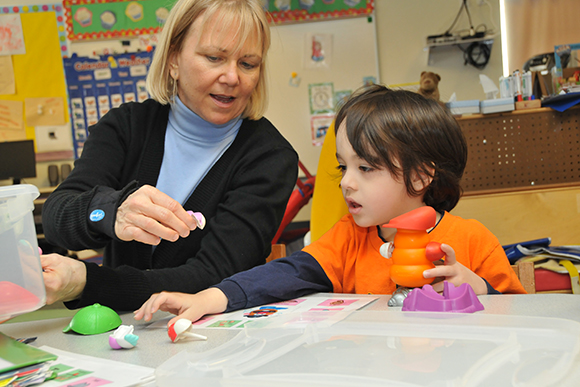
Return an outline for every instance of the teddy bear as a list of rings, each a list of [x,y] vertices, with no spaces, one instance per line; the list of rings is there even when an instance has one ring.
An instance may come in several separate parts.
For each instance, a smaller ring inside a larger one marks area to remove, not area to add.
[[[440,100],[440,96],[438,88],[438,85],[441,78],[438,74],[432,72],[422,71],[420,79],[420,86],[418,92],[420,94],[427,98],[430,98],[438,101]]]

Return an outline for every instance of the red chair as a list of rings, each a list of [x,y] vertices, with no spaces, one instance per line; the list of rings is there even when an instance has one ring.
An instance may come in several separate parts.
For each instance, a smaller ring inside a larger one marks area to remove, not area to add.
[[[299,166],[306,176],[305,182],[299,177],[296,182],[297,188],[291,193],[284,216],[278,231],[272,241],[272,244],[277,244],[285,229],[291,222],[297,214],[310,200],[314,190],[315,176],[311,175],[304,165],[299,161]]]

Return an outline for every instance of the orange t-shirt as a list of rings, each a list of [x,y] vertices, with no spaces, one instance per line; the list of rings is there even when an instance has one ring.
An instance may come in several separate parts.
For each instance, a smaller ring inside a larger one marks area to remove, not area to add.
[[[318,261],[333,285],[333,291],[337,293],[378,294],[392,294],[397,287],[390,278],[391,260],[383,257],[378,251],[383,243],[376,226],[365,228],[357,226],[351,215],[347,214],[319,239],[303,249]],[[512,269],[503,249],[496,237],[478,221],[464,219],[446,212],[439,223],[429,234],[432,241],[448,244],[454,249],[457,261],[488,281],[493,288],[502,293],[526,293],[515,273]]]

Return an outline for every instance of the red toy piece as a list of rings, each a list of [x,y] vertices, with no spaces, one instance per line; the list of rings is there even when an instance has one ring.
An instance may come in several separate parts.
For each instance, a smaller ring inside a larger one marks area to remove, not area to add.
[[[206,336],[201,335],[191,332],[192,325],[192,321],[185,319],[179,319],[173,324],[168,327],[168,335],[173,343],[183,338],[189,337],[198,340],[207,340]]]
[[[427,230],[435,226],[436,222],[436,212],[432,207],[424,206],[394,218],[388,223],[382,226],[388,228],[396,228],[397,232],[394,239],[394,248],[390,258],[394,260],[391,269],[391,278],[397,285],[410,288],[419,287],[433,282],[434,278],[423,278],[423,272],[434,267],[433,261],[443,258],[444,254],[440,247],[440,243],[435,242],[431,242]]]

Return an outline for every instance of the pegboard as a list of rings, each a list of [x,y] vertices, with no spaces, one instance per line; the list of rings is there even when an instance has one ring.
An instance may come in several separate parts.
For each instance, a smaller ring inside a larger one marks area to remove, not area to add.
[[[580,107],[576,107],[563,112],[558,112],[549,108],[535,109],[493,114],[465,116],[457,119],[468,142],[468,161],[462,181],[462,186],[466,194],[522,190],[524,189],[566,186],[576,183],[580,184]]]

